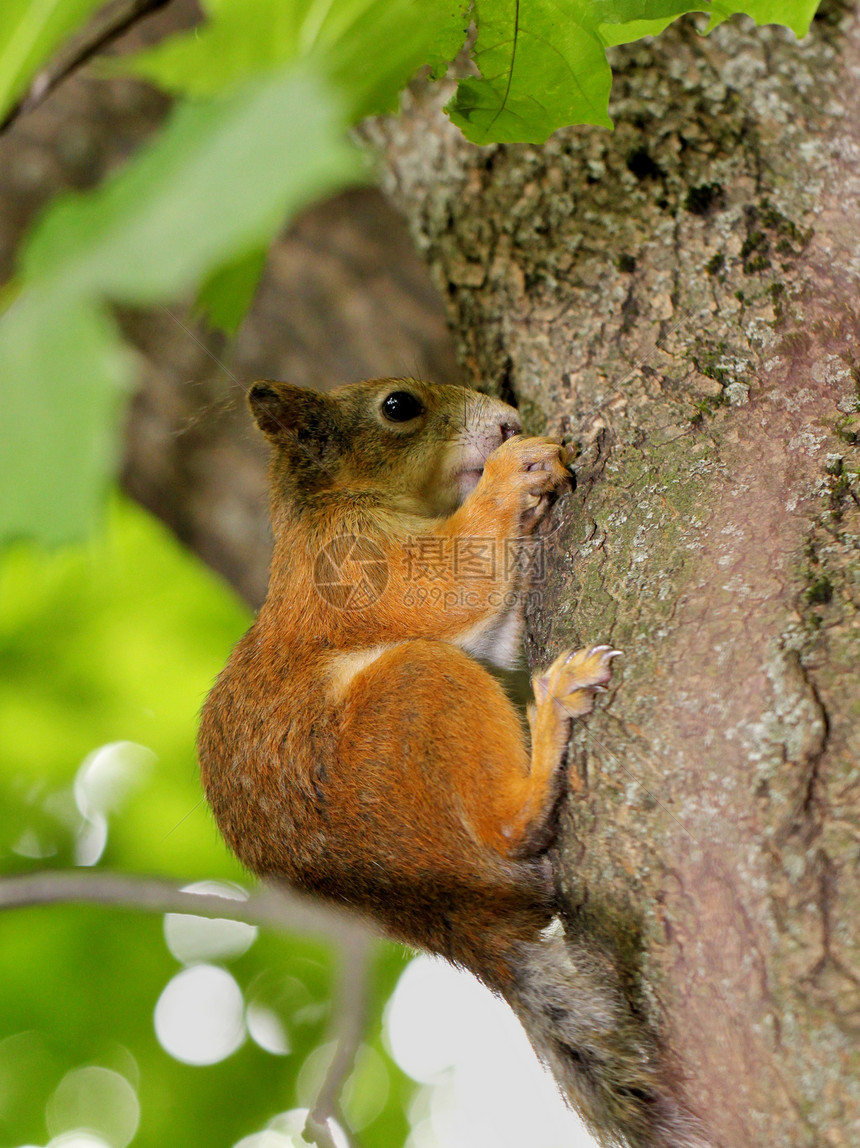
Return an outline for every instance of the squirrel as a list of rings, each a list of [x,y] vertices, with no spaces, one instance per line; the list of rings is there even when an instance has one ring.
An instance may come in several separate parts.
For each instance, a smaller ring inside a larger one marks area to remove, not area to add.
[[[375,379],[322,393],[275,381],[257,382],[248,393],[251,412],[272,448],[269,474],[274,547],[267,599],[212,689],[202,712],[198,751],[205,794],[227,844],[251,871],[370,915],[390,937],[465,967],[509,1002],[568,1100],[601,1143],[639,1148],[707,1148],[697,1120],[680,1099],[655,1037],[630,1002],[612,964],[594,947],[558,932],[559,905],[549,853],[566,778],[566,751],[572,719],[586,716],[609,681],[616,651],[604,644],[562,654],[532,678],[534,701],[527,712],[530,740],[502,686],[476,658],[510,669],[518,660],[534,533],[554,499],[572,484],[565,447],[547,437],[524,437],[516,409],[483,393],[410,379]]]

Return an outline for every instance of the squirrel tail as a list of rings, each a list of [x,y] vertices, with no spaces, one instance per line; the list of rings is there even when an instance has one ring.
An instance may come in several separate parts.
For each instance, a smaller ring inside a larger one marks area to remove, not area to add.
[[[680,1100],[679,1091],[653,1034],[633,1010],[610,960],[596,949],[568,942],[550,927],[539,941],[522,943],[516,956],[514,980],[500,990],[518,1017],[541,1061],[552,1071],[563,1093],[600,1145],[630,1148],[716,1148],[692,1112]]]

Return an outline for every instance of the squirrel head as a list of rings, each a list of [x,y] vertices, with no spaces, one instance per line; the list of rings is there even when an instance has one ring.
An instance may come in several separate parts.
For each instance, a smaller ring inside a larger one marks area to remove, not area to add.
[[[478,482],[487,456],[507,438],[522,431],[517,411],[499,400],[462,387],[438,385],[412,379],[385,378],[347,385],[326,393],[275,381],[256,382],[249,392],[249,401],[256,423],[274,448],[270,473],[274,509],[287,502],[297,510],[309,504],[328,505],[332,498],[364,495],[377,506],[411,514],[434,517],[451,514]]]

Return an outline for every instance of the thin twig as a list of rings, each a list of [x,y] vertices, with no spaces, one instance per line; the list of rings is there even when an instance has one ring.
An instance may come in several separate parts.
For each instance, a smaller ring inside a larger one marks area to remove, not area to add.
[[[138,22],[168,4],[171,0],[121,0],[93,19],[79,36],[75,37],[49,64],[35,76],[28,89],[8,111],[0,123],[0,133],[4,132],[22,115],[38,107],[61,82],[90,59],[115,41]]]
[[[97,870],[53,870],[18,876],[0,878],[0,910],[69,902],[103,904],[156,913],[175,912],[240,921],[286,932],[300,931],[321,933],[343,944],[348,944],[366,928],[350,913],[321,906],[293,892],[272,884],[263,886],[243,900],[184,891],[182,884],[163,879]]]
[[[157,913],[176,912],[238,921],[286,932],[321,933],[339,946],[341,966],[332,1022],[336,1044],[335,1054],[305,1127],[305,1137],[323,1148],[340,1148],[333,1136],[330,1120],[339,1115],[339,1094],[352,1069],[366,1026],[368,1001],[368,979],[373,937],[365,924],[349,911],[324,907],[279,885],[266,884],[243,900],[185,891],[182,885],[163,879],[96,870],[58,870],[0,878],[0,910],[72,902],[102,904]]]
[[[339,1100],[346,1080],[350,1074],[367,1025],[371,940],[367,933],[357,933],[341,944],[340,992],[334,1008],[333,1022],[337,1043],[333,1059],[313,1106],[308,1115],[303,1133],[304,1138],[314,1142],[321,1148],[340,1148],[334,1138],[330,1121],[339,1116]]]

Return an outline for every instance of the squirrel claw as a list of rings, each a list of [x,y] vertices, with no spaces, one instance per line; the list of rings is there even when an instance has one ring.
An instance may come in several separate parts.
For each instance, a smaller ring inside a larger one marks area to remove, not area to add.
[[[531,531],[547,512],[553,500],[562,489],[569,488],[571,484],[570,475],[560,461],[561,447],[559,443],[545,437],[525,437],[518,435],[505,440],[486,460],[483,478],[485,486],[495,486],[498,498],[506,486],[511,498],[519,502],[521,516],[520,527],[526,531]]]
[[[614,649],[608,645],[593,646],[589,652],[589,657],[600,653],[604,653],[607,660],[617,657],[622,655],[622,651]],[[570,657],[574,656],[573,652]]]
[[[611,661],[622,653],[606,644],[562,653],[544,673],[536,676],[533,680],[536,699],[540,705],[550,700],[560,705],[570,717],[580,717],[592,712],[595,694],[608,692],[606,686],[611,676]]]

